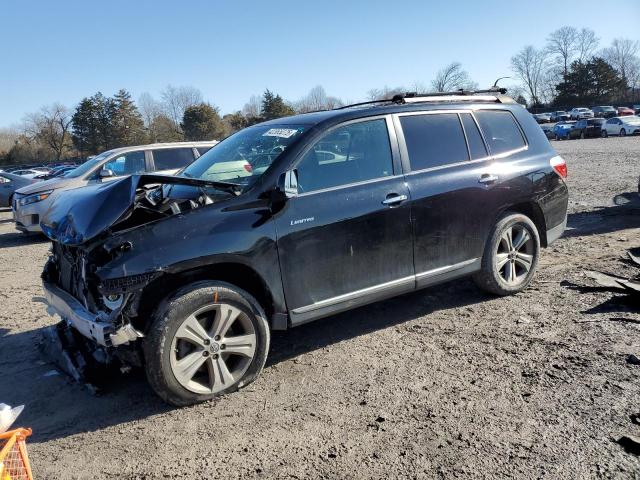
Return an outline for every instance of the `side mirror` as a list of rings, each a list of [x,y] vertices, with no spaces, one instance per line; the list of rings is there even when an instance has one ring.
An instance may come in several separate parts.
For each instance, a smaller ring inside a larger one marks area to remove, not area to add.
[[[297,170],[291,170],[284,173],[279,177],[278,186],[278,190],[287,198],[292,198],[298,195],[298,185]]]
[[[110,169],[105,168],[101,169],[99,174],[100,178],[108,178],[115,177],[115,173]]]

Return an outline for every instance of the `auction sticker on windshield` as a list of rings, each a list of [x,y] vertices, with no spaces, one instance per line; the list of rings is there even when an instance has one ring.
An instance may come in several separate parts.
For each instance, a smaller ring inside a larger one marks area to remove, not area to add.
[[[285,138],[290,138],[298,132],[298,129],[275,128],[272,128],[261,135],[264,136],[269,136]]]

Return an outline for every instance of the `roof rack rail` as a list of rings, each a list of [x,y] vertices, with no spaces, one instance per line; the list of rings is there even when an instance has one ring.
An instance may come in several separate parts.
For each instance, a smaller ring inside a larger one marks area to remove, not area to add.
[[[360,106],[381,103],[394,103],[398,104],[428,102],[457,102],[461,101],[505,103],[516,103],[512,98],[506,95],[507,89],[500,87],[491,87],[493,88],[478,90],[467,90],[461,89],[448,92],[422,93],[414,92],[407,92],[395,95],[390,99],[386,99],[374,100],[347,105],[335,109],[337,110]]]

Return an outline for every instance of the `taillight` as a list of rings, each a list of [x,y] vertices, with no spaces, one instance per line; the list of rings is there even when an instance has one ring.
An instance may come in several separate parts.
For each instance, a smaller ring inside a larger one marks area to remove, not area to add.
[[[560,156],[555,156],[550,159],[550,164],[556,173],[563,179],[567,178],[567,166],[565,160]]]
[[[244,163],[244,168],[247,172],[252,173],[252,168],[251,164],[247,163],[245,165]]]

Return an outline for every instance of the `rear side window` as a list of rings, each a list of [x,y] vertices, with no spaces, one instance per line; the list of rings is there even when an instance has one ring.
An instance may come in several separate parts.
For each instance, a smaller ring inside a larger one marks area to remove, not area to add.
[[[169,170],[182,168],[190,164],[194,161],[194,156],[191,148],[176,148],[174,149],[162,149],[153,151],[153,155],[155,170]]]
[[[121,176],[134,174],[143,172],[146,170],[145,165],[145,156],[144,151],[135,151],[129,152],[117,156],[103,165],[103,169],[111,170],[116,176]]]
[[[202,155],[210,150],[212,148],[209,146],[205,147],[197,147],[197,150],[200,155]]]
[[[485,145],[477,126],[471,114],[463,113],[461,116],[469,148],[471,159],[474,160],[486,157],[487,153]]]
[[[483,132],[492,154],[496,155],[527,146],[521,132],[512,114],[508,111],[492,110],[493,111],[483,110],[475,113],[477,119]]]
[[[411,169],[415,171],[461,162],[469,159],[466,142],[458,115],[454,113],[445,113],[441,114],[413,115],[400,117],[401,124],[408,152]]]
[[[393,163],[387,127],[385,119],[380,119],[350,124],[334,129],[318,140],[304,156],[297,167],[299,189],[304,193],[393,175]]]

